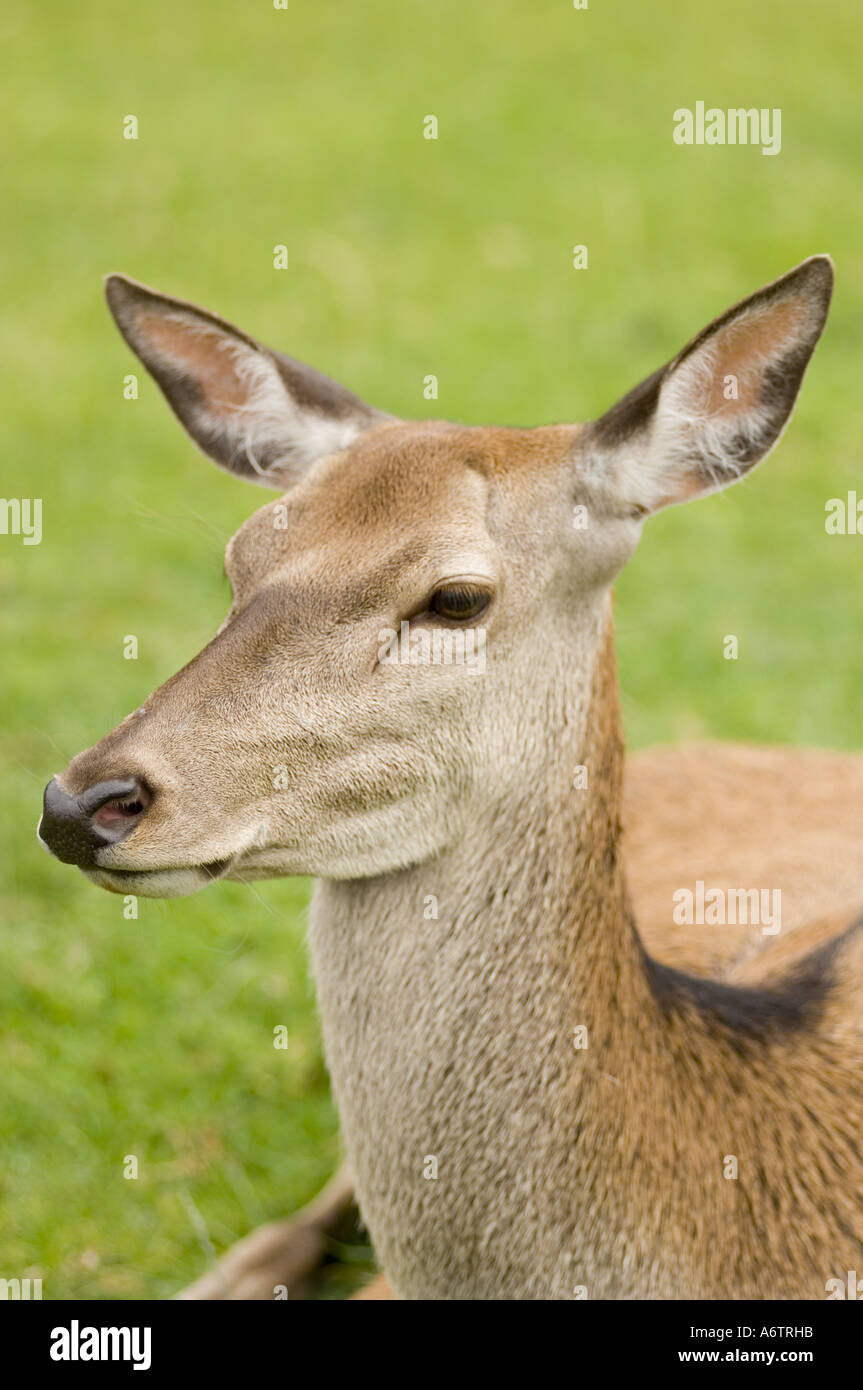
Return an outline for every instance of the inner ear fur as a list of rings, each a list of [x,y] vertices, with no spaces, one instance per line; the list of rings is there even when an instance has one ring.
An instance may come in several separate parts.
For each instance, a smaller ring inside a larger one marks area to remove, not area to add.
[[[690,341],[675,358],[636,387],[589,428],[588,444],[598,455],[627,461],[619,470],[621,484],[629,502],[650,511],[720,488],[739,479],[774,446],[789,418],[829,308],[833,282],[833,264],[827,256],[815,256],[724,312]]]
[[[305,364],[270,349],[221,318],[188,302],[166,296],[116,273],[106,278],[106,299],[121,333],[159,386],[174,413],[197,445],[220,466],[248,480],[281,489],[298,479],[314,460],[349,446],[361,432],[391,417],[367,405],[350,391]]]

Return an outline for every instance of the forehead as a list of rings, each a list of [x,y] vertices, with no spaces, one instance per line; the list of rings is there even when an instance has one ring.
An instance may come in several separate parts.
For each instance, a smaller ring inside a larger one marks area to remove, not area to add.
[[[351,448],[316,465],[305,480],[279,499],[260,509],[242,526],[227,548],[230,565],[240,578],[282,569],[311,576],[329,565],[356,572],[381,563],[407,566],[433,560],[481,558],[492,549],[489,519],[502,498],[531,490],[539,473],[550,471],[571,447],[572,429],[493,430],[433,423],[428,425],[393,424],[381,427],[360,438]]]

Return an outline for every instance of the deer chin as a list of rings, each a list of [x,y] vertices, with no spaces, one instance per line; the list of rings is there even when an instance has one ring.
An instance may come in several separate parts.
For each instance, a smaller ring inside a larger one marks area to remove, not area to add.
[[[174,898],[188,896],[208,886],[226,874],[232,862],[229,858],[198,866],[126,870],[102,868],[82,870],[87,878],[99,887],[116,894],[159,898]]]
[[[247,883],[251,881],[290,877],[301,877],[341,881],[353,881],[378,877],[398,872],[437,855],[453,837],[452,827],[461,823],[454,815],[447,824],[447,836],[442,838],[439,829],[411,826],[411,835],[400,833],[402,825],[391,826],[382,816],[373,818],[364,826],[351,822],[351,833],[347,834],[343,827],[306,836],[302,845],[297,841],[248,850],[235,856],[223,875],[229,880]]]

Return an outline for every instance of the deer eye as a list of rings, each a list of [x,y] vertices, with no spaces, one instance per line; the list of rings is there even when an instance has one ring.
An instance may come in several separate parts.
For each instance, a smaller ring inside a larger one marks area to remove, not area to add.
[[[465,581],[444,585],[437,589],[432,596],[427,609],[432,614],[450,621],[467,622],[479,617],[487,608],[492,597],[487,589],[477,584]]]

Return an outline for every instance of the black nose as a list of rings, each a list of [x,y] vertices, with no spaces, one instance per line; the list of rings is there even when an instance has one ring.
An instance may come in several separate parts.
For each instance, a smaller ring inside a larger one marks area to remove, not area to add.
[[[100,782],[76,797],[67,793],[55,777],[45,788],[43,813],[37,834],[53,854],[63,862],[84,867],[96,867],[96,851],[125,839],[139,822],[151,800],[151,794],[138,779],[131,777]]]

